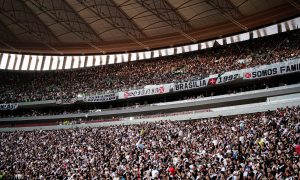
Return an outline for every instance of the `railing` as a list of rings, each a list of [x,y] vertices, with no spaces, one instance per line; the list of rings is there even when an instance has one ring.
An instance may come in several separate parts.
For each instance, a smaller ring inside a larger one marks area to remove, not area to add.
[[[44,130],[65,129],[82,127],[80,128],[93,127],[109,126],[126,125],[130,125],[144,123],[162,121],[166,120],[173,121],[196,120],[207,118],[212,118],[222,116],[229,116],[233,115],[255,113],[260,112],[264,112],[270,110],[275,110],[278,108],[282,108],[294,106],[300,106],[300,99],[286,99],[285,101],[270,103],[266,102],[250,104],[233,106],[217,108],[213,108],[208,111],[189,111],[177,114],[173,113],[169,116],[166,114],[162,115],[150,116],[145,116],[142,118],[134,117],[131,119],[127,119],[119,120],[121,119],[107,120],[103,120],[84,122],[83,124],[65,125],[44,126],[26,127],[19,128],[11,127],[0,128],[0,132],[7,131],[17,131],[21,130],[23,131]]]
[[[144,114],[147,112],[162,112],[168,110],[178,111],[183,108],[188,109],[186,108],[196,107],[222,103],[227,104],[225,103],[237,102],[243,100],[247,100],[257,98],[261,98],[265,97],[266,98],[270,96],[276,96],[285,94],[298,93],[300,92],[300,83],[295,85],[286,86],[253,91],[234,94],[217,96],[212,97],[204,98],[190,102],[183,102],[179,101],[175,104],[163,105],[157,106],[159,105],[152,105],[137,108],[127,109],[111,109],[106,111],[86,113],[71,114],[61,115],[43,116],[27,117],[1,118],[0,119],[1,122],[25,121],[40,120],[49,120],[70,119],[90,117],[113,116],[130,116],[130,114]]]

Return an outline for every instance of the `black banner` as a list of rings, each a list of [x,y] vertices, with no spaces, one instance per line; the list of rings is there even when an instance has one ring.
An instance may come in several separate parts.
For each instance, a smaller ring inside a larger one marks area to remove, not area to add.
[[[117,97],[115,93],[111,93],[109,94],[105,94],[92,96],[88,96],[83,99],[84,102],[101,102],[112,101],[117,99]]]
[[[18,103],[11,103],[7,104],[0,104],[0,110],[14,110],[18,108]]]

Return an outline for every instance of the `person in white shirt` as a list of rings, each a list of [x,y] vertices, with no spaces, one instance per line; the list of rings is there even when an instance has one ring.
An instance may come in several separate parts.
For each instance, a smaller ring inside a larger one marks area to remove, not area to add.
[[[159,171],[156,169],[152,169],[151,172],[151,178],[154,179],[159,177]]]

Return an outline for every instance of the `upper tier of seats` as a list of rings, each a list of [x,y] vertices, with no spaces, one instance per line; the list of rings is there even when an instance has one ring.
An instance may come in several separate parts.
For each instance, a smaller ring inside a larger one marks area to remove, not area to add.
[[[0,71],[0,102],[17,102],[32,101],[56,99],[57,97],[70,98],[75,97],[80,93],[86,93],[108,91],[116,91],[122,89],[128,89],[153,84],[158,84],[182,81],[193,79],[199,79],[209,75],[234,70],[282,61],[286,58],[294,57],[300,55],[299,47],[300,41],[300,31],[297,30],[266,37],[223,46],[216,45],[213,48],[200,51],[148,60],[109,65],[73,70],[66,70],[43,72],[22,72]]]

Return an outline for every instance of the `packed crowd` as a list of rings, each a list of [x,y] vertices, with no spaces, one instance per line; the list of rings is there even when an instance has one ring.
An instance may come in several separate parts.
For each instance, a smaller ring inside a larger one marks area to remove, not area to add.
[[[300,179],[300,107],[287,108],[261,113],[239,115],[227,117],[222,117],[183,122],[161,121],[136,125],[89,128],[61,129],[61,130],[22,132],[0,132],[0,173],[4,179],[89,179],[93,180],[100,179],[126,180],[137,179],[151,180],[178,179],[188,179],[195,180],[206,179],[215,180],[219,179],[236,180],[248,179],[265,180],[279,179],[290,180]]]
[[[172,100],[168,100],[160,98],[156,99],[152,99],[152,102],[146,101],[140,101],[128,103],[124,107],[124,104],[115,104],[114,107],[110,104],[105,106],[102,104],[93,104],[86,106],[82,105],[74,106],[62,106],[55,108],[51,107],[39,108],[20,108],[13,110],[0,111],[0,118],[25,117],[47,116],[58,115],[63,115],[85,113],[85,114],[89,113],[105,111],[112,110],[133,109],[140,108],[146,106],[154,106],[158,104],[165,103],[173,102],[175,103],[179,101],[185,102],[183,101],[189,102],[186,100],[199,99],[220,95],[229,94],[234,94],[242,92],[257,90],[265,89],[275,87],[284,86],[288,85],[276,78],[276,83],[272,82],[258,83],[253,83],[249,85],[236,88],[232,87],[231,89],[222,90],[219,88],[204,92],[200,92],[196,95],[194,94],[186,94],[176,97],[172,97]]]
[[[191,79],[200,79],[209,75],[234,70],[282,61],[286,58],[296,57],[300,55],[299,46],[300,42],[300,30],[293,31],[280,34],[222,46],[216,45],[212,48],[195,52],[147,60],[124,63],[71,70],[65,70],[46,72],[14,72],[0,71],[0,102],[16,102],[33,101],[55,99],[59,98],[68,99],[76,97],[80,93],[91,93],[134,88],[147,85],[167,83],[190,80]]]

